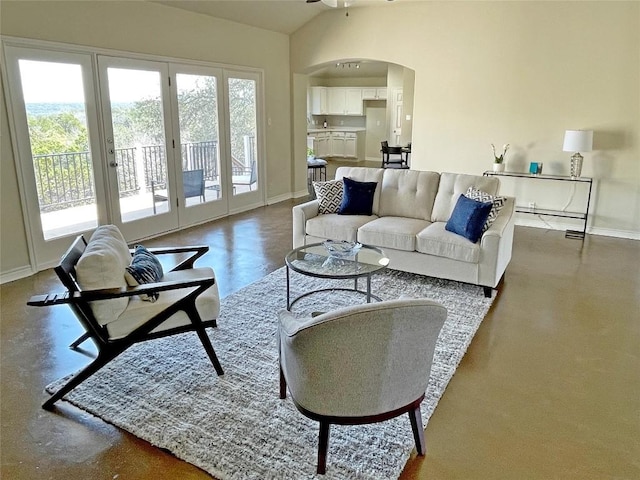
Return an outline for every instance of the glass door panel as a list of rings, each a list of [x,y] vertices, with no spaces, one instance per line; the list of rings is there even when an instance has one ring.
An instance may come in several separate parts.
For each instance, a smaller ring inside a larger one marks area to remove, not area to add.
[[[219,147],[218,90],[216,76],[194,74],[178,73],[176,77],[177,100],[179,121],[181,168],[183,187],[182,195],[184,200],[183,204],[187,209],[204,203],[220,200],[221,196],[221,171]]]
[[[89,234],[98,224],[106,221],[107,215],[101,153],[99,141],[96,100],[93,84],[91,56],[86,54],[40,50],[22,46],[4,45],[6,72],[7,101],[10,106],[10,125],[13,133],[15,162],[24,203],[21,207],[27,224],[30,258],[33,267],[38,270],[54,266],[68,247],[70,238],[80,234]]]
[[[171,130],[171,118],[168,97],[168,69],[166,64],[108,57],[99,57],[104,122],[109,174],[112,216],[127,238],[143,238],[177,227],[177,210],[175,206],[175,176],[171,167],[173,163],[173,149],[168,150],[168,134]]]
[[[126,223],[142,218],[166,212],[170,209],[168,190],[166,144],[162,103],[161,79],[160,72],[109,67],[107,71],[108,77],[108,89],[113,131],[112,143],[108,138],[107,143],[113,146],[116,162],[117,181],[121,221]]]
[[[98,216],[92,160],[88,133],[82,67],[78,64],[37,61],[21,59],[19,63],[20,75],[26,113],[41,226],[44,240],[77,234],[98,227]]]
[[[228,83],[229,121],[232,170],[232,192],[234,196],[248,193],[259,189],[258,175],[257,140],[257,80],[250,78],[243,78],[229,77]]]

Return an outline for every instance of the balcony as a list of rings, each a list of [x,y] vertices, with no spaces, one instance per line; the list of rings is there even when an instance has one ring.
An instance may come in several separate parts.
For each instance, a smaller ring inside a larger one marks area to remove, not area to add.
[[[89,152],[71,152],[33,156],[34,167],[42,227],[46,240],[97,227],[97,213],[93,169]],[[167,188],[166,158],[163,145],[152,145],[119,149],[115,151],[122,221],[128,222],[168,211],[168,202],[155,200],[153,192]],[[204,171],[204,200],[201,196],[186,198],[186,206],[217,200],[220,194],[218,146],[216,141],[182,144],[182,167],[184,171],[200,169]],[[234,158],[232,170],[233,175],[249,175],[250,168]],[[238,194],[249,191],[250,185],[234,185],[233,193]],[[245,159],[251,159],[252,155],[245,155]]]

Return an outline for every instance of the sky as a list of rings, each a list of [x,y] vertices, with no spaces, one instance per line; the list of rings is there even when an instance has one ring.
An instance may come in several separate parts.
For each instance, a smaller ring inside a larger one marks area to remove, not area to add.
[[[82,79],[82,69],[80,65],[72,64],[26,60],[22,59],[19,61],[22,86],[25,103],[84,103],[84,89]],[[109,68],[109,89],[111,102],[131,102],[154,95],[159,95],[159,72],[125,69]]]

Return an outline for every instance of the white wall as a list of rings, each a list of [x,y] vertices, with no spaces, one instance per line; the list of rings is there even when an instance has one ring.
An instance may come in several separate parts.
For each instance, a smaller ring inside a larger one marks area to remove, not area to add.
[[[291,195],[292,178],[291,131],[291,79],[289,67],[289,36],[192,13],[149,2],[128,2],[112,1],[70,2],[50,0],[46,1],[1,1],[0,30],[3,35],[44,40],[177,58],[192,59],[228,65],[245,66],[264,69],[266,123],[267,195],[269,199],[285,198]],[[3,101],[0,113],[2,124],[2,143],[0,163],[2,219],[0,224],[1,272],[5,274],[28,266],[25,229],[20,208],[16,176],[6,124],[6,107]]]
[[[562,152],[562,140],[565,129],[594,129],[595,152],[585,154],[583,174],[597,179],[590,223],[592,232],[640,238],[640,2],[435,2],[425,1],[388,3],[375,7],[352,9],[348,18],[340,10],[324,13],[291,35],[291,69],[296,73],[338,58],[365,58],[403,65],[415,71],[412,164],[414,168],[479,174],[491,168],[492,156],[490,144],[510,143],[512,147],[506,158],[507,168],[526,170],[530,161],[544,161],[546,173],[568,174],[570,154]],[[566,201],[568,191],[558,193],[538,182],[536,197],[561,204]],[[402,25],[401,42],[394,42],[380,32],[380,20],[383,16],[387,25]],[[505,183],[503,191],[510,194]]]

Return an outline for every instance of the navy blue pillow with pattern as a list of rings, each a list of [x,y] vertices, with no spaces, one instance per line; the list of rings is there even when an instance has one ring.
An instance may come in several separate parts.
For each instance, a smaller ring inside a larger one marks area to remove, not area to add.
[[[142,245],[136,245],[133,257],[130,265],[126,267],[125,278],[129,286],[138,286],[143,284],[159,282],[163,275],[163,270],[160,262],[155,255],[150,252]],[[159,297],[159,292],[150,294],[140,295],[141,299],[146,301],[155,302]]]

